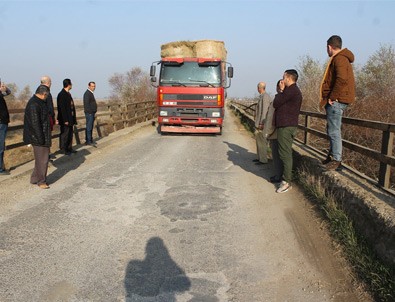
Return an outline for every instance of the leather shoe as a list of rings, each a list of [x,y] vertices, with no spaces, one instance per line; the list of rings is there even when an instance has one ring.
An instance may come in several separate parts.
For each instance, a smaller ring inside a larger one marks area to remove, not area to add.
[[[41,183],[37,185],[39,186],[38,187],[42,189],[48,189],[51,187],[47,186],[49,185],[45,183]]]
[[[339,169],[341,165],[341,161],[336,161],[334,160],[330,162],[325,165],[325,168],[328,170],[337,170]]]
[[[328,155],[326,159],[322,161],[322,164],[326,165],[327,164],[331,162],[333,160],[331,155]]]

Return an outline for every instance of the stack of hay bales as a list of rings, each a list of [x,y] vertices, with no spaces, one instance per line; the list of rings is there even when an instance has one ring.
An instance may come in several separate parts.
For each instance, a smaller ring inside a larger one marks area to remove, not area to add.
[[[219,58],[226,62],[227,52],[223,41],[209,40],[199,40],[197,41],[180,41],[172,42],[161,45],[161,59],[166,57],[171,58],[190,58],[194,57],[207,58]]]

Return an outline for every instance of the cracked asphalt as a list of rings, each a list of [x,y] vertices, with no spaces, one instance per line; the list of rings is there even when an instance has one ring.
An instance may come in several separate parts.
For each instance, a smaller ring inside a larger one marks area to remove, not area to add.
[[[322,225],[297,187],[284,194],[276,194],[274,186],[267,180],[271,175],[271,164],[259,166],[252,162],[255,157],[255,141],[232,114],[228,112],[223,135],[159,135],[154,127],[147,124],[120,131],[98,141],[98,148],[80,147],[77,154],[67,157],[58,157],[49,169],[48,178],[51,188],[45,191],[29,184],[30,163],[15,170],[12,177],[0,179],[0,301],[192,301],[371,301],[358,287],[344,260],[339,257]]]

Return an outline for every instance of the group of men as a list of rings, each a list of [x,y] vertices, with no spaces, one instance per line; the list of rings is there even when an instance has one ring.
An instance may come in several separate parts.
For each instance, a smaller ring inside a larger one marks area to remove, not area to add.
[[[300,90],[297,85],[298,75],[297,71],[293,69],[284,71],[283,78],[277,82],[277,93],[272,101],[266,90],[266,84],[262,82],[258,83],[259,100],[257,104],[255,118],[257,152],[258,158],[254,160],[257,164],[264,164],[268,162],[267,154],[268,142],[270,143],[275,174],[269,178],[271,182],[279,184],[276,190],[277,193],[285,193],[291,189],[293,160],[292,151],[292,145],[297,129],[299,115],[303,98]],[[327,53],[330,58],[324,74],[320,89],[320,109],[324,108],[326,112],[327,126],[327,134],[329,138],[330,146],[326,159],[322,161],[327,170],[340,170],[342,159],[342,144],[341,129],[342,117],[345,110],[355,99],[355,82],[352,64],[355,60],[352,52],[346,48],[342,49],[342,40],[340,36],[334,35],[327,40]]]
[[[48,189],[47,176],[48,164],[50,159],[51,135],[54,124],[58,124],[60,128],[59,144],[60,152],[68,156],[77,151],[72,148],[73,142],[73,129],[77,122],[74,101],[71,95],[72,83],[70,79],[63,79],[63,88],[59,93],[57,97],[57,106],[58,114],[56,119],[52,96],[50,90],[52,82],[50,77],[46,76],[41,78],[41,83],[36,90],[34,95],[29,100],[25,109],[24,119],[23,140],[25,144],[32,146],[35,160],[34,167],[30,180],[31,183],[37,185],[43,189]],[[97,105],[94,93],[96,86],[95,82],[88,82],[88,88],[83,96],[84,111],[86,119],[85,144],[95,146],[92,135],[95,116],[97,109]],[[9,89],[1,83],[0,106],[0,174],[9,174],[4,167],[4,159],[5,139],[8,126],[10,120],[6,102],[3,97],[11,93]]]

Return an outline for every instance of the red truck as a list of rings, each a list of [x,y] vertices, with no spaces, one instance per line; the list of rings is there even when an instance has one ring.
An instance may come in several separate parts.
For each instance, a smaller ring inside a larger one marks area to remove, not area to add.
[[[220,58],[186,57],[166,57],[158,61],[152,63],[150,70],[151,82],[157,89],[158,121],[159,125],[159,129],[161,133],[171,132],[176,133],[210,133],[221,134],[224,116],[224,108],[226,93],[226,88],[230,87],[230,80],[233,76],[233,68],[231,64]],[[160,65],[159,79],[156,76],[156,66]]]

